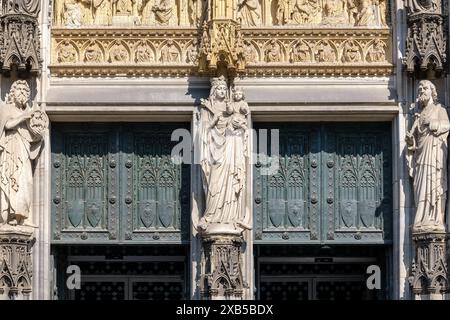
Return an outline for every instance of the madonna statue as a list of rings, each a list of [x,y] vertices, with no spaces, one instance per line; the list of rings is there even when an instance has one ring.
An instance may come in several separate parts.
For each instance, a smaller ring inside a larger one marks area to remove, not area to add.
[[[208,234],[239,234],[246,229],[251,229],[248,224],[250,219],[245,200],[245,194],[247,182],[246,173],[248,162],[247,145],[248,141],[247,128],[247,119],[249,112],[247,104],[243,100],[243,94],[241,90],[237,91],[231,102],[229,92],[225,79],[221,77],[212,79],[212,87],[208,100],[202,99],[202,150],[201,163],[203,183],[206,201],[206,206],[204,214],[199,223],[199,229]]]

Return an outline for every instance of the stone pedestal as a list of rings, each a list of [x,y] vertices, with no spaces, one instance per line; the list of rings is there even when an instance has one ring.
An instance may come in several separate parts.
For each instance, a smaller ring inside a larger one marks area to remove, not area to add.
[[[0,300],[29,300],[32,289],[32,269],[31,250],[34,240],[34,231],[32,227],[18,226],[11,226],[7,225],[0,228]]]
[[[445,300],[446,293],[449,288],[447,266],[446,243],[446,232],[439,233],[414,233],[413,238],[415,249],[415,257],[412,265],[410,281],[412,288],[415,300]]]
[[[239,300],[243,298],[244,288],[247,288],[247,284],[244,281],[242,272],[241,249],[243,242],[242,236],[230,235],[223,235],[205,235],[203,238],[203,245],[202,270],[200,287],[200,292],[203,299],[208,300]]]

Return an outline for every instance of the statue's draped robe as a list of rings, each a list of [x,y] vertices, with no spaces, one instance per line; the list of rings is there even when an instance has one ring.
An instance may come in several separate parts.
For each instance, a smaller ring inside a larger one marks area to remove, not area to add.
[[[160,22],[160,24],[165,25],[172,25],[176,23],[176,9],[175,2],[172,0],[162,0],[159,5],[159,10],[155,12],[155,14],[156,20]]]
[[[260,16],[258,12],[258,4],[257,0],[251,0],[246,2],[241,8],[239,12],[239,15],[242,20],[242,24],[245,26],[258,26],[260,23]]]
[[[246,133],[244,129],[239,129],[233,130],[231,124],[232,116],[226,114],[225,110],[216,110],[214,105],[210,104],[210,108],[216,113],[220,113],[219,119],[216,125],[210,129],[208,126],[214,116],[209,110],[203,110],[202,118],[204,119],[202,126],[202,160],[201,164],[203,173],[203,183],[206,196],[206,207],[204,215],[206,222],[211,223],[220,223],[233,225],[238,222],[245,223],[246,216],[244,198],[244,190],[246,182],[246,165],[247,161],[246,148]]]
[[[447,187],[447,158],[448,148],[447,139],[450,126],[448,115],[446,110],[439,105],[432,105],[424,109],[417,121],[414,137],[416,146],[414,164],[412,175],[414,179],[414,193],[416,205],[416,211],[414,227],[417,230],[423,229],[425,230],[430,229],[435,230],[444,228],[444,217]],[[428,126],[422,124],[422,118],[428,118],[431,125],[437,125],[437,132],[432,132]]]
[[[94,24],[99,25],[107,25],[111,23],[111,19],[112,11],[110,2],[106,0],[93,0],[92,4],[94,9]]]
[[[41,145],[41,141],[40,137],[35,137],[30,133],[25,121],[10,130],[6,130],[5,125],[10,119],[15,119],[21,115],[23,111],[16,108],[14,105],[7,104],[0,107],[0,193],[1,223],[6,223],[10,216],[18,215],[24,218],[28,218],[31,206],[32,196],[32,169],[31,160],[33,160],[38,156]]]

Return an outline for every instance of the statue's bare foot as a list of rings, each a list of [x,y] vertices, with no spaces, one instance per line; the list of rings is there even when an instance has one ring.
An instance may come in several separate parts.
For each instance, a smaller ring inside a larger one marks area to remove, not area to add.
[[[14,220],[11,220],[7,223],[12,226],[16,226],[18,223],[16,219],[12,219]]]

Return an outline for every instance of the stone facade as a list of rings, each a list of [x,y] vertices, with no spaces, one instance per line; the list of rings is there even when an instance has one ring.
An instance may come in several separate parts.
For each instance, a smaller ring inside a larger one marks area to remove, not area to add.
[[[264,266],[286,260],[305,265],[350,259],[346,246],[376,246],[379,251],[368,258],[381,260],[385,286],[382,299],[448,299],[448,175],[447,138],[449,127],[448,8],[447,1],[393,1],[178,0],[133,1],[123,0],[27,0],[2,2],[1,87],[5,116],[0,119],[1,224],[0,229],[0,299],[34,299],[79,298],[81,293],[70,292],[63,297],[66,258],[77,254],[79,244],[91,244],[93,251],[125,242],[138,250],[154,250],[158,258],[164,250],[176,252],[172,265],[173,276],[182,249],[189,267],[183,273],[187,299],[263,299],[260,287],[277,281],[281,274],[264,275]],[[276,164],[260,156],[260,140],[250,130],[280,128],[280,156]],[[186,166],[171,161],[172,141],[189,131],[189,143],[182,156]],[[21,150],[13,142],[26,141],[29,150]],[[18,171],[11,170],[11,164],[19,162],[24,166]],[[79,262],[92,253],[79,253]],[[116,254],[137,257],[139,253]],[[279,252],[270,251],[276,243]],[[270,173],[270,165],[279,169]],[[185,130],[175,134],[173,128]]]

